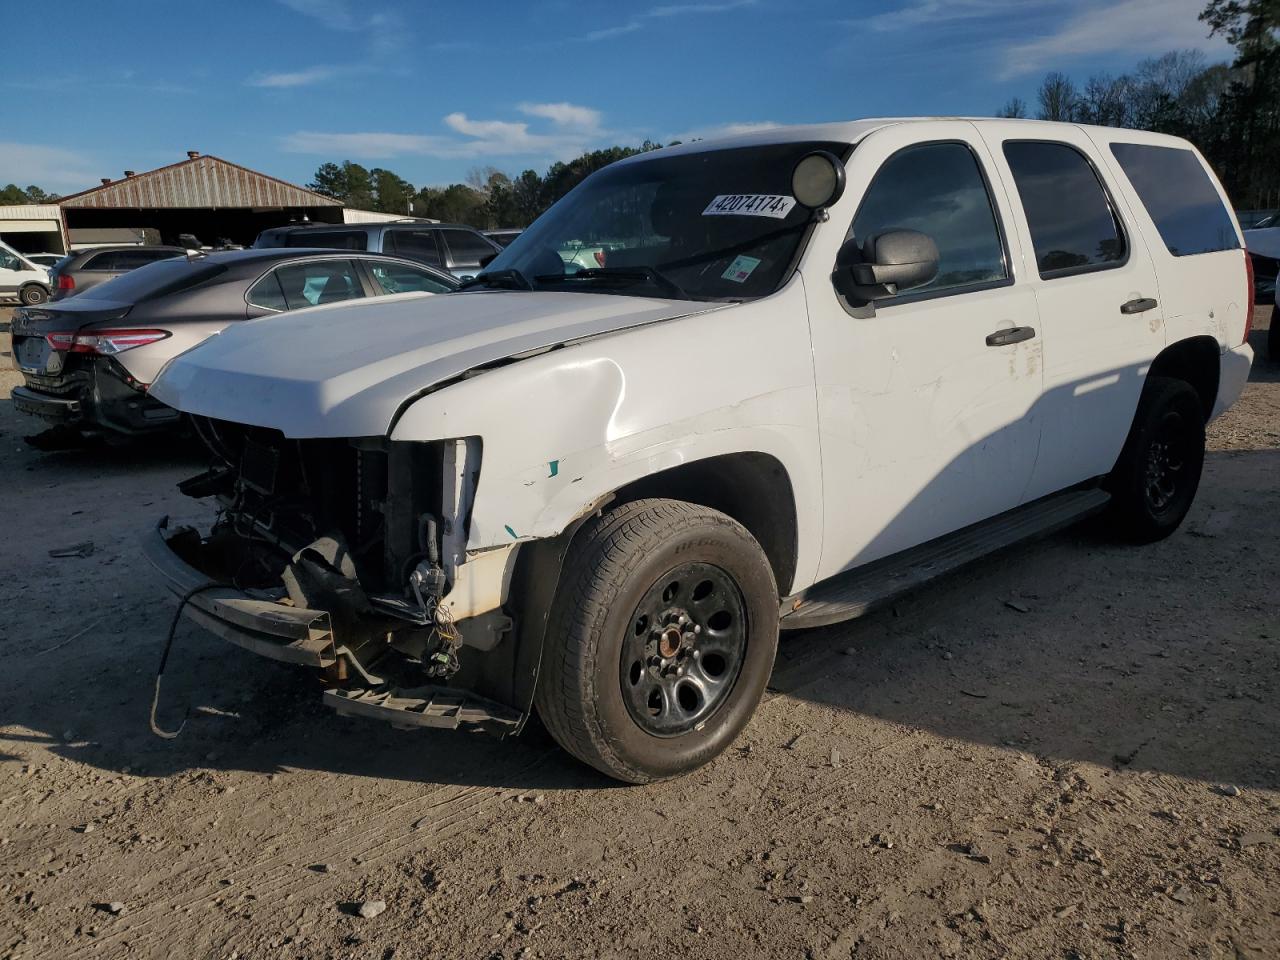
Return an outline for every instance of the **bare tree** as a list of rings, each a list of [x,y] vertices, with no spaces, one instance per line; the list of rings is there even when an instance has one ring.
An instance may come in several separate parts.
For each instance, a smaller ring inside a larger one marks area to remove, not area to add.
[[[1038,93],[1040,107],[1038,118],[1042,120],[1063,121],[1071,121],[1075,118],[1079,97],[1076,87],[1069,77],[1059,72],[1053,72],[1046,75]]]
[[[1113,77],[1108,74],[1094,74],[1087,83],[1083,95],[1078,98],[1075,110],[1075,117],[1083,122],[1106,126],[1130,126],[1134,103],[1135,82],[1128,76]]]
[[[997,111],[996,116],[1000,118],[1024,118],[1028,117],[1027,104],[1022,98],[1014,96],[1006,104]]]

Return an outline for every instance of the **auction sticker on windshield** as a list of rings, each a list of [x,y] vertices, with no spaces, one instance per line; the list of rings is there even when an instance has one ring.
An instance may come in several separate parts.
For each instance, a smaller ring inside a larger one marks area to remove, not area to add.
[[[793,197],[782,195],[717,195],[703,212],[702,216],[725,215],[756,216],[784,219],[797,203]]]
[[[760,259],[742,255],[738,255],[721,276],[724,279],[739,283],[745,282],[760,263]]]

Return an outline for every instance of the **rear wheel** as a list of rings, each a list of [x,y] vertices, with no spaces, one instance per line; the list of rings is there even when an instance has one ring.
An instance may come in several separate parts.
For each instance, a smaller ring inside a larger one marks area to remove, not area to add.
[[[19,298],[21,303],[28,306],[35,305],[45,302],[48,298],[48,291],[37,284],[30,284],[20,289]]]
[[[679,501],[642,499],[587,522],[574,539],[550,619],[536,701],[540,718],[559,744],[582,761],[621,781],[642,783],[676,776],[701,766],[723,751],[746,725],[760,699],[772,667],[778,636],[778,596],[773,574],[761,547],[739,523],[716,511]]]
[[[1136,542],[1152,542],[1168,536],[1180,525],[1194,500],[1202,470],[1205,446],[1205,416],[1199,396],[1186,381],[1163,377],[1151,377],[1145,385],[1129,436],[1107,484],[1113,495],[1112,512],[1126,536]]]
[[[1280,315],[1280,303],[1273,309],[1267,339],[1268,359],[1274,363],[1280,363]]]

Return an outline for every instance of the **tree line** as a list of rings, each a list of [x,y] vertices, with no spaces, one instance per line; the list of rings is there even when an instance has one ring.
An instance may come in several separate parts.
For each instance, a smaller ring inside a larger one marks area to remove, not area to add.
[[[555,161],[543,175],[529,168],[513,178],[492,166],[473,169],[464,183],[418,188],[391,170],[376,167],[371,169],[350,161],[322,164],[317,170],[313,181],[307,184],[308,189],[339,200],[350,207],[464,223],[481,228],[524,227],[593,172],[621,159],[663,146],[647,140],[638,147],[616,146],[586,152],[569,162]]]
[[[1196,51],[1171,52],[1142,62],[1130,73],[1117,76],[1104,73],[1091,75],[1082,86],[1062,72],[1048,72],[1038,90],[1036,118],[1150,130],[1183,137],[1195,144],[1212,164],[1237,209],[1280,207],[1280,0],[1209,0],[1199,17],[1213,35],[1223,36],[1236,50],[1232,63],[1210,63]],[[1029,106],[1020,98],[1012,98],[996,113],[1001,117],[1030,117]]]
[[[24,204],[53,203],[60,199],[59,194],[49,193],[37,186],[32,185],[22,188],[13,183],[9,183],[0,189],[0,205],[17,205]]]

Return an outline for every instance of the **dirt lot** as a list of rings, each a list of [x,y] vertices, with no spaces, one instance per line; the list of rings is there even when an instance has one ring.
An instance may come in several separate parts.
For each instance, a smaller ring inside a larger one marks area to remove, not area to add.
[[[1202,490],[1188,523],[1170,540],[1141,550],[1114,544],[1101,529],[1078,529],[977,566],[864,621],[785,638],[769,698],[737,746],[709,768],[676,783],[620,788],[568,759],[539,731],[512,742],[402,731],[329,714],[310,679],[183,626],[166,677],[164,720],[192,716],[181,738],[167,743],[148,733],[147,711],[159,649],[172,608],[145,567],[136,540],[161,515],[202,516],[173,486],[201,465],[197,451],[175,447],[38,453],[20,439],[32,429],[6,399],[15,374],[0,373],[0,470],[6,534],[0,572],[0,958],[521,957],[1280,957],[1280,563],[1280,366],[1259,360],[1243,401],[1214,427]],[[48,550],[92,540],[92,555],[53,559]],[[355,914],[363,901],[385,900],[386,911],[369,920]]]

